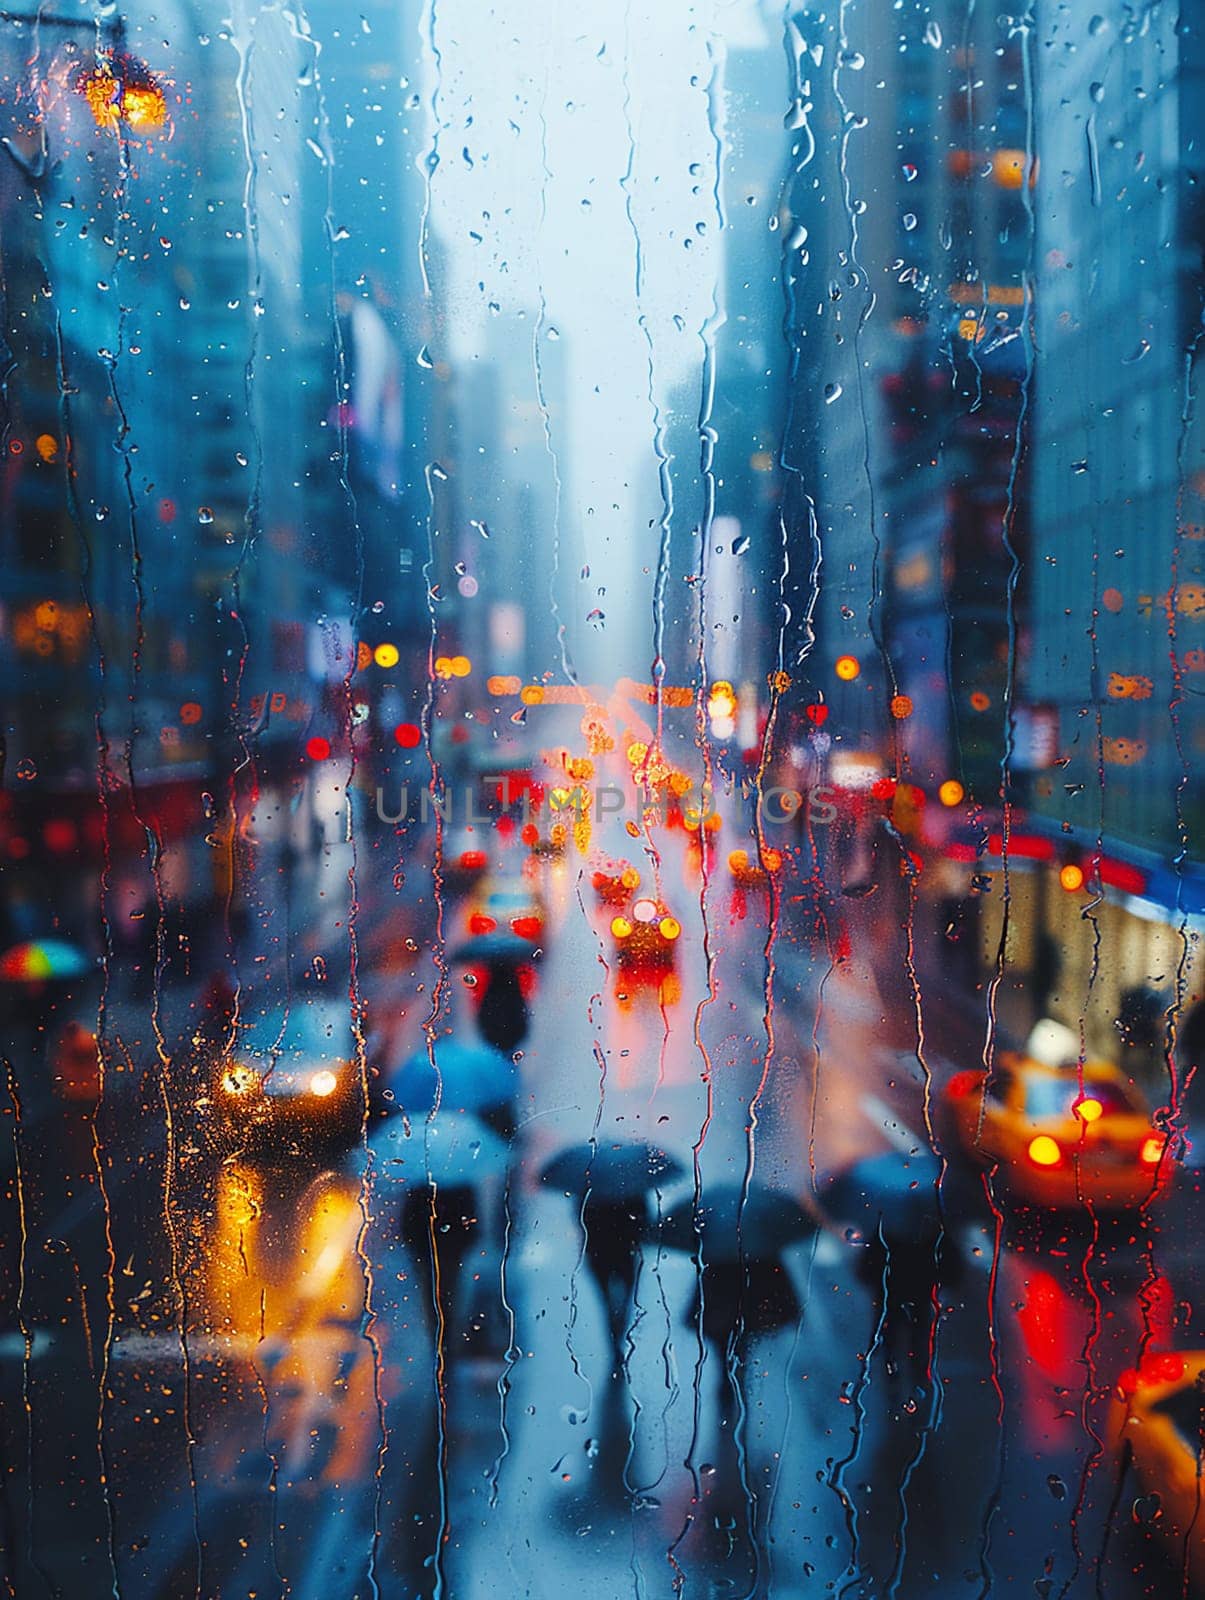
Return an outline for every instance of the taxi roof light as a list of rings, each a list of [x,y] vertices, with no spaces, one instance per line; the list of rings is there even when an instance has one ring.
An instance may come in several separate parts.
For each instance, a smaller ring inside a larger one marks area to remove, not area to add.
[[[624,939],[630,936],[633,930],[631,922],[625,917],[618,916],[612,919],[611,928],[612,935],[618,939]]]

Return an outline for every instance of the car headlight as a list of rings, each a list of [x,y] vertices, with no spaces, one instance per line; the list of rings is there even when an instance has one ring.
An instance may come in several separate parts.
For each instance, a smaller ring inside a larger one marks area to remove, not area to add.
[[[1144,1140],[1140,1152],[1140,1160],[1147,1165],[1157,1165],[1163,1157],[1166,1141],[1161,1135],[1151,1135]]]
[[[336,1073],[328,1069],[322,1069],[313,1073],[309,1081],[309,1089],[312,1094],[324,1098],[332,1094],[338,1086],[338,1079]]]
[[[222,1088],[228,1095],[235,1096],[247,1093],[260,1085],[259,1075],[250,1067],[239,1063],[230,1067],[223,1073],[221,1081]]]

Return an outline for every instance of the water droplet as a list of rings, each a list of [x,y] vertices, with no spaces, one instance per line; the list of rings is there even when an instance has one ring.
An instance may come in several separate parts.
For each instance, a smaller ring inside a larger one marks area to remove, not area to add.
[[[428,347],[424,344],[417,353],[416,360],[418,367],[433,371],[434,365]]]
[[[1046,1481],[1049,1491],[1056,1500],[1061,1501],[1066,1498],[1067,1490],[1065,1482],[1056,1474],[1049,1474]]]
[[[444,482],[448,480],[448,472],[437,462],[432,462],[430,468],[431,476],[438,481]]]
[[[843,394],[843,387],[840,383],[834,382],[826,385],[824,391],[825,404],[832,404]]]
[[[1089,26],[1089,34],[1094,37],[1098,36],[1107,29],[1109,25],[1106,19],[1098,13],[1090,19]]]
[[[555,326],[550,326],[546,332],[547,338],[551,341],[557,341],[560,337],[559,331]]]
[[[1100,104],[1104,97],[1104,83],[1097,81],[1091,84],[1089,91],[1090,97],[1094,103]]]
[[[1081,459],[1072,463],[1072,472],[1078,475],[1086,473],[1089,469],[1087,459]]]
[[[856,50],[847,50],[842,52],[839,58],[839,65],[852,71],[861,71],[865,65],[865,58],[862,53]]]
[[[590,611],[587,615],[586,620],[592,624],[596,629],[601,629],[605,623],[605,613],[596,608]]]
[[[935,19],[930,19],[926,24],[924,32],[924,42],[936,49],[940,49],[943,41],[941,27]]]
[[[1128,356],[1123,359],[1123,364],[1134,364],[1144,358],[1149,352],[1151,348],[1150,342],[1146,339],[1142,339],[1134,351]]]
[[[1161,1497],[1156,1491],[1147,1495],[1136,1498],[1132,1506],[1132,1512],[1133,1520],[1139,1524],[1148,1524],[1153,1522],[1162,1514]]]
[[[742,534],[733,542],[732,549],[733,556],[740,556],[746,553],[750,549],[751,539],[747,534]]]
[[[29,758],[24,758],[17,765],[15,770],[17,778],[23,781],[31,781],[37,776],[37,768],[35,762]]]
[[[903,226],[906,231],[912,231],[916,228],[918,219],[915,213],[904,213],[902,220]]]
[[[179,308],[183,311],[189,311],[191,303],[187,298],[181,297],[178,302]]]
[[[907,162],[902,165],[902,173],[906,182],[914,182],[918,175],[918,169],[913,163]]]
[[[197,515],[199,524],[208,525],[214,522],[214,514],[211,508],[207,506],[200,506]]]
[[[239,451],[235,453],[236,462],[241,466],[245,468],[248,464],[248,458],[245,453]]]

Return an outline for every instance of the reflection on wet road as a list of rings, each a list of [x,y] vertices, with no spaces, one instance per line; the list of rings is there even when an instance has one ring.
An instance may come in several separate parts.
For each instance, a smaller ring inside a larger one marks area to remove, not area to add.
[[[40,1420],[68,1408],[62,1448],[81,1457],[100,1401],[103,1455],[119,1488],[87,1509],[94,1531],[84,1561],[97,1590],[115,1571],[123,1596],[203,1594],[561,1596],[568,1571],[582,1595],[806,1595],[819,1583],[852,1595],[934,1596],[993,1582],[1077,1586],[1125,1561],[1129,1534],[1108,1534],[1117,1486],[1106,1443],[1108,1395],[1149,1329],[1164,1338],[1176,1317],[1165,1278],[1151,1278],[1147,1228],[1160,1234],[1160,1263],[1176,1262],[1187,1197],[1159,1224],[1058,1222],[999,1213],[937,1119],[949,1220],[940,1275],[876,1241],[836,1200],[835,1180],[859,1159],[912,1162],[923,1175],[931,1094],[967,1058],[969,1030],[952,1011],[927,1008],[928,1045],[919,1059],[911,997],[889,952],[898,937],[885,892],[842,906],[851,951],[838,954],[792,906],[803,890],[792,843],[771,887],[736,885],[726,861],[750,827],[738,786],[722,792],[720,838],[706,873],[684,832],[661,829],[655,853],[625,825],[635,810],[596,826],[587,859],[570,850],[533,867],[526,894],[545,914],[529,1035],[519,1049],[510,1144],[468,1110],[450,1069],[433,1119],[375,1100],[366,1141],[342,1157],[219,1155],[195,1159],[172,1199],[173,1234],[147,1247],[172,1289],[159,1311],[137,1318],[116,1307],[111,1342],[98,1284],[83,1286],[81,1309],[91,1313],[91,1382],[80,1382],[70,1331],[52,1329],[7,1352],[8,1397],[25,1372]],[[424,998],[441,967],[408,935],[434,908],[380,900],[368,889],[363,910],[369,1009],[394,1066],[445,1034],[470,1035],[482,1004],[472,963],[448,962],[434,1027]],[[650,965],[622,960],[614,904],[590,863],[635,862],[641,896],[680,929]],[[609,1176],[619,1149],[639,1142],[661,1152],[636,1196]],[[39,1563],[54,1586],[71,1581],[32,1499]],[[445,961],[475,903],[472,891],[445,898]],[[545,1175],[558,1156],[584,1144],[586,1180]],[[775,1245],[774,1192],[805,1207]],[[52,1444],[30,1456],[36,1480],[56,1468]],[[740,1208],[762,1206],[757,1225],[738,1235]],[[703,1232],[690,1223],[697,1181]]]

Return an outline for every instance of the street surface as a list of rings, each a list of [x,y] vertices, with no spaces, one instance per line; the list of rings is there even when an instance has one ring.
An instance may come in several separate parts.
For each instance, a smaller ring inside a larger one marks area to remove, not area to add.
[[[1005,1214],[949,1142],[938,1089],[983,1052],[983,1018],[925,983],[920,1011],[905,955],[905,895],[889,880],[841,904],[844,954],[804,916],[794,834],[773,888],[733,889],[726,853],[749,833],[750,805],[728,785],[719,846],[704,878],[679,829],[634,838],[636,805],[595,825],[589,848],[630,859],[683,926],[673,973],[644,983],[622,969],[585,860],[571,849],[535,868],[548,913],[506,1169],[481,1174],[478,1228],[458,1282],[401,1239],[402,1191],[375,1133],[339,1162],[216,1160],[180,1121],[180,1101],[163,1087],[187,1050],[200,983],[171,985],[153,1019],[115,983],[108,1026],[130,1069],[99,1112],[136,1126],[138,1157],[124,1168],[94,1154],[86,1119],[60,1129],[31,1119],[17,1130],[24,1183],[9,1186],[9,1270],[17,1272],[17,1321],[2,1337],[10,1518],[23,1513],[31,1560],[13,1592],[176,1597],[285,1594],[301,1597],[560,1595],[794,1595],[1153,1594],[1164,1556],[1133,1518],[1103,1433],[1110,1388],[1137,1352],[1145,1314],[1163,1331],[1196,1295],[1190,1245],[1198,1196],[1189,1173],[1147,1225]],[[646,1242],[617,1366],[586,1253],[589,1211],[539,1178],[546,1161],[568,1145],[641,1138],[679,1163],[653,1207],[746,1180],[803,1198],[823,1224],[782,1253],[799,1314],[763,1327],[755,1298],[728,1343],[704,1335],[693,1252]],[[349,873],[354,873],[357,987],[367,1007],[368,1057],[388,1075],[432,1033],[474,1031],[472,986],[449,952],[461,941],[469,897],[438,896],[410,838],[404,880],[391,874],[392,830],[376,827],[352,846],[331,840],[259,921],[238,971],[278,958],[277,922],[289,916],[294,960],[348,983]],[[935,1290],[938,1314],[921,1347],[878,1320],[855,1231],[825,1209],[827,1184],[860,1157],[929,1147],[950,1154],[942,1186],[958,1271]],[[916,962],[934,959],[919,930]]]

